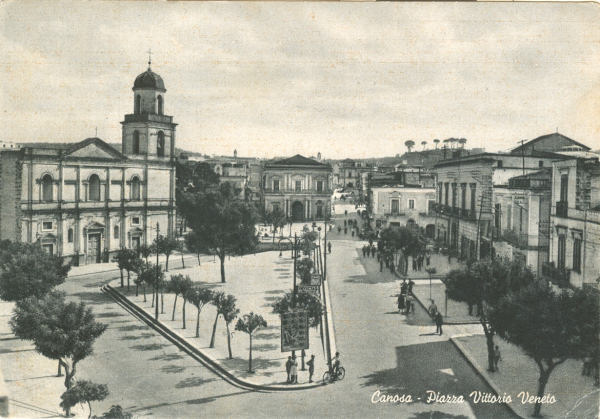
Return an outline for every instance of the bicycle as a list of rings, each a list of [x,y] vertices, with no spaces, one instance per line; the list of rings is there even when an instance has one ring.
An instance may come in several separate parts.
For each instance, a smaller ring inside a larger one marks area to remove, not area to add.
[[[323,382],[328,383],[332,383],[336,381],[340,381],[344,379],[345,375],[345,368],[340,366],[335,373],[333,370],[333,368],[328,371],[325,372],[323,376]]]

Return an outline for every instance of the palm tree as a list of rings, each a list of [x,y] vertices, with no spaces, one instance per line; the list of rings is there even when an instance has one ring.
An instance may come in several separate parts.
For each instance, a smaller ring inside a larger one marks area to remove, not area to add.
[[[199,326],[200,316],[201,312],[205,305],[211,302],[213,298],[213,292],[209,289],[204,287],[197,286],[190,288],[184,296],[184,298],[194,305],[197,309],[196,326],[196,337],[199,337]]]
[[[414,147],[415,143],[415,142],[411,140],[407,140],[405,143],[405,146],[407,147],[409,154],[411,151],[412,147]]]
[[[422,142],[421,140],[421,144],[423,148],[424,151],[426,148],[427,141],[423,140]]]
[[[438,139],[434,139],[433,142],[435,143],[435,147],[436,151],[438,149],[438,145],[440,142],[440,140]]]
[[[253,333],[262,327],[267,327],[267,323],[262,316],[250,312],[249,314],[245,314],[242,318],[238,319],[235,330],[241,331],[249,335],[249,363],[248,372],[252,373],[252,339]]]
[[[236,298],[232,295],[228,294],[225,299],[222,307],[221,312],[226,323],[227,335],[227,339],[229,359],[232,359],[231,340],[230,325],[233,320],[237,317],[240,311],[236,306]]]
[[[153,252],[153,246],[143,245],[139,247],[140,256],[141,255],[145,260],[146,264],[148,264],[148,258]]]
[[[459,145],[460,143],[461,148],[464,148],[465,144],[466,144],[467,140],[466,138],[462,138],[458,139],[458,141]]]

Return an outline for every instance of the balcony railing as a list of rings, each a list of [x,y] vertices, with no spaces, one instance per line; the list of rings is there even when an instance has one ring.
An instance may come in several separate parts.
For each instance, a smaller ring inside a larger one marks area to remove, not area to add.
[[[559,268],[555,267],[553,262],[546,262],[542,264],[542,276],[562,288],[569,287],[570,283],[569,279],[570,277],[570,270],[563,268]]]
[[[556,216],[558,217],[567,218],[568,216],[568,202],[566,201],[557,201],[556,204]]]

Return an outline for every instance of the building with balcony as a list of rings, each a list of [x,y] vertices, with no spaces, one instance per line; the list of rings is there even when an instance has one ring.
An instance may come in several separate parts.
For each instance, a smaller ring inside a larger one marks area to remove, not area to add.
[[[451,248],[459,252],[461,256],[467,259],[478,259],[491,256],[493,249],[495,213],[494,208],[494,194],[498,187],[507,187],[511,178],[536,172],[545,167],[551,167],[553,161],[568,158],[563,155],[550,152],[533,150],[528,153],[516,154],[484,153],[457,157],[437,163],[434,169],[437,175],[436,196],[436,237]]]
[[[122,153],[98,138],[90,138],[77,143],[22,143],[20,149],[1,149],[0,183],[2,187],[2,201],[0,205],[0,239],[6,239],[40,243],[44,249],[76,265],[99,262],[108,259],[111,253],[123,248],[135,248],[153,241],[158,223],[162,235],[172,235],[174,231],[175,211],[175,125],[171,116],[163,115],[166,91],[162,78],[149,69],[136,78],[133,88],[133,114],[126,115],[122,124]]]
[[[554,162],[552,166],[552,205],[550,221],[550,263],[545,269],[546,276],[561,285],[584,286],[598,287],[598,282],[600,278],[600,166],[599,161],[600,155],[587,152],[579,152],[580,157],[575,157],[565,160]]]
[[[289,158],[265,163],[263,168],[262,197],[265,210],[270,212],[278,208],[294,221],[319,220],[327,218],[331,215],[332,175],[331,166],[300,155],[296,155]]]
[[[519,260],[530,266],[535,273],[541,273],[543,265],[548,262],[548,253],[550,233],[550,221],[552,168],[546,168],[529,174],[514,177],[509,179],[508,185],[498,185],[494,187],[493,228],[493,246],[496,254],[514,260]]]

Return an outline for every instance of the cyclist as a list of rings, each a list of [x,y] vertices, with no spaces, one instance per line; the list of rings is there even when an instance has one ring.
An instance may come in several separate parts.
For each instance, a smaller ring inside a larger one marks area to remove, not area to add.
[[[339,369],[341,365],[340,357],[340,353],[338,352],[336,352],[335,356],[332,363],[333,371],[335,377],[337,377],[339,373]]]

